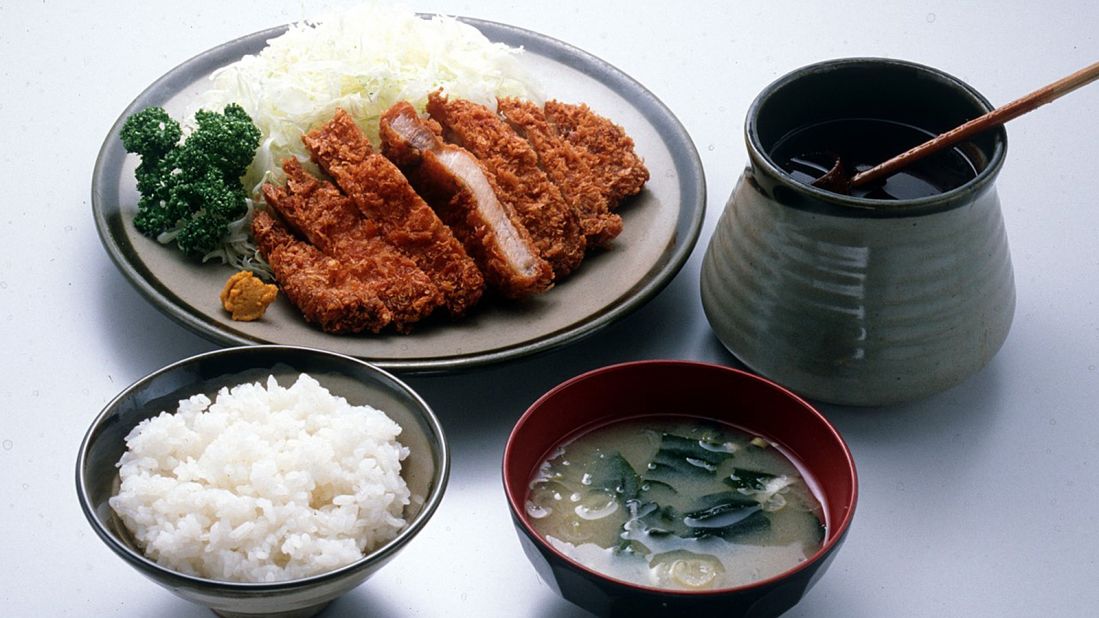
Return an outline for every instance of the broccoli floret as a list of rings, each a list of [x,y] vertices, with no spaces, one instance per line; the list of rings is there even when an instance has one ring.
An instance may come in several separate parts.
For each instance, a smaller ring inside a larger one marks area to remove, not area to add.
[[[160,159],[177,146],[182,135],[182,131],[178,122],[171,118],[163,108],[154,106],[147,108],[128,117],[120,131],[120,135],[124,148],[129,152],[141,155],[143,163]]]
[[[260,137],[260,133],[244,110],[238,104],[229,104],[221,114],[204,110],[197,111],[195,115],[196,127],[186,141],[180,154],[179,166],[187,171],[214,168],[228,176],[239,178],[253,159]]]
[[[144,158],[135,171],[138,190],[141,196],[138,203],[138,212],[134,220],[135,227],[146,236],[155,238],[160,234],[174,228],[181,219],[187,216],[191,209],[173,198],[173,175],[175,151],[171,152],[160,159]]]
[[[137,154],[141,157],[141,163],[135,171],[138,190],[142,197],[138,205],[139,211],[135,219],[135,227],[144,234],[154,237],[172,228],[185,213],[168,207],[170,196],[170,179],[175,157],[170,154],[176,152],[182,133],[181,126],[160,107],[149,107],[130,116],[123,125],[120,135],[124,148],[129,152]]]
[[[230,222],[223,218],[207,211],[202,211],[191,217],[175,237],[178,246],[186,253],[198,256],[203,255],[217,248],[225,235],[226,225]]]
[[[190,205],[194,214],[184,222],[180,231],[175,239],[180,249],[189,254],[202,255],[216,249],[225,234],[228,224],[244,215],[247,210],[245,203],[246,193],[238,181],[227,181],[221,173],[211,167],[202,178],[180,184],[174,193],[173,197]]]
[[[239,180],[252,160],[261,134],[240,105],[229,104],[222,113],[200,110],[195,115],[196,129],[180,144],[180,126],[159,107],[150,107],[128,118],[121,131],[123,146],[130,152],[140,155],[143,160],[135,172],[140,198],[134,225],[144,235],[155,238],[171,230],[180,249],[189,254],[202,255],[217,248],[227,233],[227,225],[245,213],[247,195]]]
[[[190,210],[185,208],[186,204],[175,200],[164,201],[159,199],[142,197],[138,203],[138,211],[134,218],[134,225],[141,233],[151,238],[156,238],[161,234],[177,227],[178,223],[189,214]]]

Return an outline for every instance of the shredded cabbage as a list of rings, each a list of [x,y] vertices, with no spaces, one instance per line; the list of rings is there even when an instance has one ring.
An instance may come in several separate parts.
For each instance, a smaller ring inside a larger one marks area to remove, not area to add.
[[[495,108],[497,96],[521,97],[541,103],[543,99],[540,89],[516,59],[522,50],[489,41],[479,30],[444,15],[423,19],[409,9],[377,4],[367,4],[291,25],[286,33],[268,41],[265,48],[211,74],[211,88],[196,99],[189,116],[199,109],[220,109],[234,101],[245,109],[261,132],[261,142],[252,163],[241,180],[255,200],[264,182],[283,183],[282,161],[295,156],[308,169],[317,173],[300,138],[303,134],[330,121],[338,107],[347,110],[372,141],[378,144],[378,122],[382,113],[398,101],[407,100],[422,111],[429,93],[441,89],[451,95]],[[249,198],[247,214],[230,226],[229,236],[221,247],[205,256],[202,261],[214,259],[254,273],[269,281],[274,275],[254,245],[249,229],[255,204]]]
[[[449,17],[420,18],[410,10],[371,3],[290,26],[288,32],[269,41],[261,53],[247,56],[211,75],[212,88],[197,100],[196,108],[219,109],[234,101],[247,111],[262,133],[261,143],[253,162],[242,180],[255,195],[265,181],[282,182],[281,163],[292,155],[310,167],[300,136],[330,120],[339,106],[347,110],[376,145],[380,115],[395,103],[405,99],[422,111],[429,93],[441,88],[452,96],[471,100],[495,108],[496,96],[514,96],[541,102],[541,92],[516,59],[522,50],[491,42],[473,27]]]
[[[251,222],[255,207],[254,199],[246,198],[247,211],[242,217],[228,224],[228,234],[221,246],[203,256],[202,263],[213,260],[233,266],[237,270],[248,270],[268,282],[274,281],[275,277],[272,269],[260,253],[251,236]]]

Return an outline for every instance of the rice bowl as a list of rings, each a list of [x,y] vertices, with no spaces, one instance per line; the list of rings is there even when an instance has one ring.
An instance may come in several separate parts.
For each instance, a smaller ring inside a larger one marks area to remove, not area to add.
[[[311,348],[267,345],[227,348],[193,356],[164,367],[135,382],[107,404],[91,425],[79,449],[76,465],[76,489],[80,505],[93,530],[110,550],[145,576],[181,598],[208,607],[223,616],[270,616],[280,618],[303,618],[319,612],[328,602],[352,590],[390,561],[422,530],[439,506],[449,478],[450,457],[442,427],[426,402],[411,388],[384,370],[350,357]],[[270,374],[283,384],[291,384],[302,373],[309,373],[334,395],[346,398],[353,406],[365,403],[382,410],[401,427],[400,442],[410,453],[401,463],[401,473],[412,496],[400,515],[407,524],[392,538],[351,563],[319,574],[281,581],[263,582],[230,581],[185,573],[162,565],[150,558],[108,503],[121,487],[118,463],[126,449],[125,439],[141,422],[177,407],[178,401],[203,392],[212,398],[221,388],[252,382],[264,382]]]

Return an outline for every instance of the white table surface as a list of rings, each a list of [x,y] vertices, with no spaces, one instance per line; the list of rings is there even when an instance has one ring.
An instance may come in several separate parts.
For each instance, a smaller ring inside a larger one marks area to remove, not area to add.
[[[860,503],[848,538],[829,571],[790,616],[1094,615],[1099,602],[1099,414],[1099,177],[1099,84],[1010,124],[1008,158],[998,182],[1013,256],[1019,298],[1014,324],[1005,345],[987,368],[948,392],[908,405],[866,410],[820,406],[849,442],[860,473]],[[696,143],[707,174],[708,210],[700,242],[678,277],[647,306],[596,335],[559,351],[458,376],[409,378],[441,417],[453,449],[453,475],[443,503],[424,531],[386,569],[329,608],[324,616],[578,616],[584,613],[554,596],[525,560],[508,516],[498,470],[503,447],[513,422],[538,395],[569,376],[613,362],[664,356],[738,365],[715,339],[700,307],[698,284],[700,261],[719,214],[747,158],[741,135],[745,112],[756,93],[780,74],[830,57],[872,55],[909,59],[941,68],[973,84],[995,103],[1004,103],[1099,58],[1099,3],[1038,1],[885,3],[876,1],[675,3],[679,9],[631,2],[423,2],[414,8],[491,19],[546,33],[600,56],[646,85],[675,112]],[[7,616],[124,616],[201,617],[210,615],[146,580],[109,551],[92,532],[77,505],[72,474],[77,447],[92,418],[122,388],[162,365],[216,347],[158,312],[117,272],[97,238],[88,201],[92,166],[103,138],[122,109],[149,83],[185,59],[236,36],[319,13],[321,4],[294,0],[88,3],[47,1],[0,2],[0,342],[0,614]]]

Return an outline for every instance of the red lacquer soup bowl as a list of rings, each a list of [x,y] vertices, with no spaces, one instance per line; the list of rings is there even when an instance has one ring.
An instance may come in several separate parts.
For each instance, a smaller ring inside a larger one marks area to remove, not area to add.
[[[777,384],[755,375],[723,366],[687,361],[659,360],[625,363],[597,369],[564,382],[541,397],[520,417],[509,438],[503,458],[503,477],[508,503],[523,549],[542,579],[564,598],[600,616],[677,615],[776,616],[794,606],[825,571],[849,530],[857,499],[857,474],[850,451],[836,429],[811,405]],[[557,447],[594,428],[637,416],[685,415],[729,425],[774,443],[798,466],[823,505],[825,532],[821,548],[803,561],[776,576],[735,587],[696,591],[668,590],[626,582],[592,570],[555,549],[535,529],[524,507],[531,478]]]

